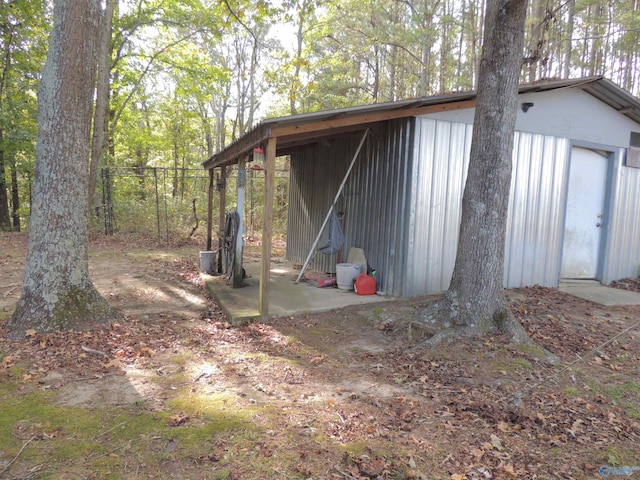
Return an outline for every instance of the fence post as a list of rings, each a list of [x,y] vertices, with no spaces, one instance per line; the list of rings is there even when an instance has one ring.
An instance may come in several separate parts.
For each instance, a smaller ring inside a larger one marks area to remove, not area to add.
[[[158,240],[162,239],[161,238],[160,215],[159,199],[158,186],[158,182],[157,167],[153,167],[154,180],[155,184],[156,210],[157,228]]]
[[[109,167],[103,167],[102,172],[103,200],[103,210],[105,230],[105,236],[113,236],[113,226],[114,220],[113,215],[113,210],[111,186],[111,176]]]

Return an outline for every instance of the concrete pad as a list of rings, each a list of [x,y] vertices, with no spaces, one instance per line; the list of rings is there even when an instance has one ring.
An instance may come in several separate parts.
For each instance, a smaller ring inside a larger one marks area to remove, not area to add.
[[[563,280],[558,289],[563,292],[601,305],[608,306],[640,305],[640,294],[625,290],[607,287],[596,281],[590,280]]]
[[[269,317],[278,317],[327,311],[353,305],[374,303],[390,300],[391,297],[377,295],[361,296],[352,291],[345,291],[332,287],[318,288],[306,282],[294,283],[300,270],[294,268],[291,263],[284,261],[271,261],[271,275],[269,287]],[[245,324],[259,318],[259,296],[260,262],[244,262],[244,267],[248,277],[243,280],[243,287],[235,289],[229,285],[224,277],[201,274],[209,292],[222,308],[225,314],[233,325]]]

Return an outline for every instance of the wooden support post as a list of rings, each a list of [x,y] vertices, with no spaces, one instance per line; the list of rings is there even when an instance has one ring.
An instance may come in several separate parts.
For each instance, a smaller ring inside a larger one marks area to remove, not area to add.
[[[212,168],[209,171],[208,202],[207,219],[207,243],[206,250],[211,252],[212,248],[212,227],[213,211],[212,213],[213,206],[214,184],[214,172]]]
[[[273,210],[275,186],[275,162],[277,138],[273,137],[267,139],[265,155],[265,193],[264,214],[262,234],[261,272],[259,290],[259,309],[262,321],[268,319],[269,313],[269,297],[270,265],[273,229]]]
[[[246,157],[239,158],[237,176],[237,199],[238,229],[236,234],[235,259],[232,278],[233,288],[239,288],[242,286],[243,274],[242,259],[243,261],[243,248],[244,222],[246,187]]]
[[[224,166],[220,168],[220,176],[217,182],[217,185],[220,196],[219,203],[219,212],[218,235],[218,246],[221,247],[224,245],[224,235],[226,212],[226,189],[227,167]],[[223,273],[223,262],[227,260],[223,258],[223,251],[220,251],[218,258],[218,273]]]

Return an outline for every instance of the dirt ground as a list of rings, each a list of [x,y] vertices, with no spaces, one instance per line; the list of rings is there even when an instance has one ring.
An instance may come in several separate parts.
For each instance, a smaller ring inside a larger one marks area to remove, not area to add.
[[[39,478],[420,479],[587,479],[626,474],[640,478],[640,307],[602,307],[551,289],[535,287],[507,291],[513,311],[535,341],[561,359],[555,366],[544,362],[538,350],[513,346],[500,337],[459,340],[431,350],[420,345],[426,334],[414,315],[431,297],[401,300],[232,328],[206,294],[196,268],[198,244],[164,246],[133,239],[100,239],[91,243],[91,275],[101,293],[126,315],[124,322],[83,331],[42,335],[32,332],[19,342],[0,337],[0,478]],[[0,328],[4,325],[18,299],[26,246],[25,235],[0,234]],[[640,282],[629,278],[617,287],[639,290]]]

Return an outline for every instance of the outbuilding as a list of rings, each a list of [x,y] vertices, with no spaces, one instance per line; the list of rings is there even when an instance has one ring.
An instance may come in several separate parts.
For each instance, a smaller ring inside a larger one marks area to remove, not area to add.
[[[405,297],[446,290],[454,267],[462,197],[468,164],[475,109],[475,92],[443,95],[269,119],[203,163],[210,172],[210,206],[214,190],[214,170],[219,169],[218,184],[222,186],[227,165],[252,161],[255,147],[265,150],[266,197],[260,308],[264,316],[268,310],[268,283],[272,213],[275,156],[290,155],[291,163],[287,235],[287,258],[296,263],[304,263],[333,203],[340,213],[345,240],[342,252],[354,247],[363,249],[369,265],[377,271],[378,290],[390,296]],[[548,81],[520,86],[505,255],[505,287],[557,286],[562,279],[595,279],[606,285],[616,279],[638,276],[640,267],[640,103],[637,98],[601,76],[569,80]],[[339,254],[312,256],[311,269],[334,273]],[[209,243],[210,247],[213,213],[209,210]],[[224,217],[224,202],[221,196],[220,226]]]

